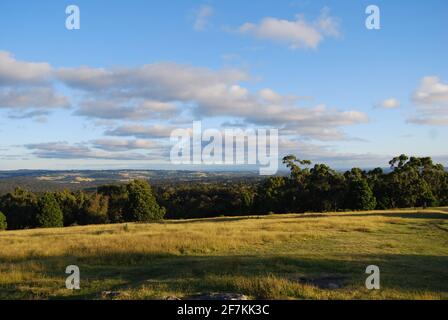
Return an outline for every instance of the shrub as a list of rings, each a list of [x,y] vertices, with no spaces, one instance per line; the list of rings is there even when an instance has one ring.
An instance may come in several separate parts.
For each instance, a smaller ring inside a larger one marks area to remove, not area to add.
[[[127,223],[124,225],[123,224],[123,229],[125,232],[129,232],[129,227]]]

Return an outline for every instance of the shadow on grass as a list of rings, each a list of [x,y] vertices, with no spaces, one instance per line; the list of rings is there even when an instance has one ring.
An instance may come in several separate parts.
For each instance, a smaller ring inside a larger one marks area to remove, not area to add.
[[[165,291],[172,292],[180,291],[191,294],[207,292],[236,292],[260,298],[266,298],[262,293],[242,288],[238,284],[238,279],[271,276],[289,281],[303,283],[301,279],[308,278],[318,279],[328,277],[344,278],[347,285],[363,289],[366,276],[365,271],[367,266],[372,264],[380,267],[382,288],[413,291],[427,291],[448,292],[448,256],[384,254],[386,255],[366,255],[352,256],[350,260],[321,259],[293,256],[203,256],[181,255],[159,255],[132,253],[77,257],[71,256],[49,257],[36,257],[32,259],[43,265],[44,274],[52,278],[65,279],[65,266],[76,263],[81,269],[81,282],[87,285],[69,296],[50,295],[50,299],[100,299],[103,291],[117,291],[137,289],[143,285],[162,284]],[[12,286],[20,291],[23,284],[16,283]],[[51,289],[57,290],[65,287],[65,283],[61,280],[60,287]],[[114,280],[119,280],[120,285],[112,284]],[[26,296],[28,292],[22,292]]]
[[[448,214],[437,212],[429,212],[431,211],[426,212],[422,211],[423,212],[399,212],[401,213],[391,211],[390,213],[375,212],[371,213],[360,213],[356,212],[350,213],[344,213],[330,214],[332,213],[324,214],[309,214],[299,215],[294,218],[312,218],[333,217],[369,217],[376,216],[396,218],[421,219],[437,219],[444,220],[448,219]]]
[[[439,219],[444,220],[448,219],[448,214],[439,212],[429,211],[419,211],[397,212],[392,211],[386,212],[377,212],[365,213],[361,212],[335,213],[298,213],[292,218],[312,218],[335,217],[367,217],[378,216],[396,218],[423,219]],[[253,219],[262,219],[268,217],[280,217],[284,214],[261,215],[241,216],[229,216],[213,218],[214,217],[206,218],[195,218],[178,220],[172,219],[162,223],[177,224],[202,223],[234,222]]]
[[[199,223],[205,223],[226,222],[236,222],[244,220],[259,219],[261,219],[268,215],[264,215],[260,214],[261,215],[241,216],[233,216],[215,217],[193,218],[192,218],[177,220],[176,219],[168,220],[164,223],[174,224],[178,224]]]

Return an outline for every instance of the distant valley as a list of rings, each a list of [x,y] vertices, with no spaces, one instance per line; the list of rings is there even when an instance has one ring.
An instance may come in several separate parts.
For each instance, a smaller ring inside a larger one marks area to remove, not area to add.
[[[63,171],[41,170],[17,170],[13,171],[0,171],[0,195],[11,191],[16,187],[20,186],[34,192],[47,191],[54,191],[66,189],[72,190],[89,189],[93,189],[100,185],[115,183],[125,183],[134,179],[145,179],[150,181],[151,185],[155,186],[160,185],[177,184],[198,182],[205,183],[219,182],[222,183],[240,181],[257,181],[261,179],[257,172],[208,171],[168,170],[71,170]]]

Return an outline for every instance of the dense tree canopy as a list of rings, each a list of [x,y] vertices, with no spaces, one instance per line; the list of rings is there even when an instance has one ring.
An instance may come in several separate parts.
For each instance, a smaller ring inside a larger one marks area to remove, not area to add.
[[[0,206],[0,210],[5,214],[7,221],[9,229],[21,229],[33,227],[37,224],[35,218],[36,217],[37,199],[36,195],[23,189],[18,187],[12,192],[5,195],[1,198]]]
[[[47,192],[39,199],[37,203],[36,220],[36,227],[63,227],[63,214],[54,194],[49,192]]]
[[[152,190],[150,186],[146,181],[142,180],[134,180],[127,185],[127,192],[128,198],[127,205],[127,209],[125,212],[125,217],[130,221],[142,221],[159,220],[163,218],[165,214],[165,208],[159,206],[154,195]]]
[[[442,165],[433,163],[432,159],[427,157],[409,157],[403,154],[389,161],[390,169],[386,174],[380,167],[367,171],[357,168],[341,173],[324,164],[313,164],[290,155],[283,158],[283,162],[290,171],[288,176],[273,176],[258,182],[201,183],[160,186],[153,190],[146,180],[135,180],[125,184],[99,186],[96,191],[64,191],[35,194],[21,188],[0,197],[0,209],[6,218],[4,225],[0,214],[0,229],[7,224],[8,229],[66,226],[84,224],[114,223],[136,221],[149,221],[167,218],[193,218],[229,215],[261,214],[295,212],[314,212],[382,209],[412,207],[448,206],[448,174]]]

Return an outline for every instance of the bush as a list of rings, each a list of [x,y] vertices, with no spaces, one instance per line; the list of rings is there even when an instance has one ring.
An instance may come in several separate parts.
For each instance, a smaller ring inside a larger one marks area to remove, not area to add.
[[[36,217],[37,225],[39,227],[63,227],[63,214],[53,193],[46,192],[39,200],[38,203],[38,209]]]
[[[1,212],[0,213],[0,231],[8,229],[7,228],[7,223],[5,215]]]

